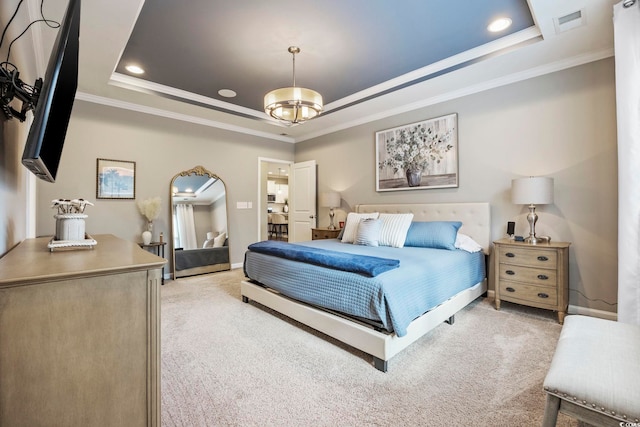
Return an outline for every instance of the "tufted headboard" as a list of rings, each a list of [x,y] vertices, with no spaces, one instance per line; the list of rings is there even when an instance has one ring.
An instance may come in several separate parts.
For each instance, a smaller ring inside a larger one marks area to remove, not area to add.
[[[368,204],[356,205],[355,211],[359,213],[368,213],[372,212],[389,213],[414,213],[413,221],[461,221],[463,224],[459,231],[469,236],[482,246],[485,254],[489,254],[491,241],[490,234],[490,204],[484,203],[444,203],[422,204]]]

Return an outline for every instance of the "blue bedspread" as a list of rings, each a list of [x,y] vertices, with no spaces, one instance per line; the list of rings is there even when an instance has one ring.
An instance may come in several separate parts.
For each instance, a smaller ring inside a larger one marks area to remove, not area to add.
[[[485,279],[485,255],[481,252],[471,253],[460,250],[449,250],[413,247],[400,248],[363,246],[344,243],[334,239],[295,243],[304,246],[361,255],[400,260],[400,267],[371,278],[354,272],[347,272],[251,251],[245,253],[245,272],[248,277],[299,301],[382,323],[385,329],[393,331],[400,337],[406,335],[408,325],[415,319],[463,290],[473,286]]]
[[[248,246],[249,250],[265,254],[298,261],[310,263],[339,270],[357,273],[370,277],[374,277],[385,272],[399,267],[400,263],[398,259],[390,259],[364,255],[354,254],[289,243],[280,241],[261,241]]]

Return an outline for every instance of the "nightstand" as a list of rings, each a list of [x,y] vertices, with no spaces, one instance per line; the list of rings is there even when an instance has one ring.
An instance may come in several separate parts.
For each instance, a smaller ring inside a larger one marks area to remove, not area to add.
[[[327,239],[332,239],[337,238],[341,230],[342,229],[329,230],[331,229],[323,228],[312,228],[312,239],[314,240]]]
[[[517,242],[507,239],[502,239],[494,242],[495,290],[495,306],[498,311],[502,300],[524,305],[557,311],[558,315],[558,322],[562,324],[568,308],[569,276],[568,266],[569,250],[570,242],[555,242],[533,245],[527,243]]]

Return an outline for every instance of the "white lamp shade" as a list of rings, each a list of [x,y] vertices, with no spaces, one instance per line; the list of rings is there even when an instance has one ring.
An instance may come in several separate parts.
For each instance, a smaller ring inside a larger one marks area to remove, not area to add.
[[[513,179],[511,188],[512,198],[512,203],[517,204],[535,205],[552,204],[554,201],[554,195],[553,178],[547,177],[528,177],[524,178]]]
[[[336,192],[324,192],[320,194],[319,203],[321,207],[335,208],[340,206],[341,196],[340,198],[340,193]]]

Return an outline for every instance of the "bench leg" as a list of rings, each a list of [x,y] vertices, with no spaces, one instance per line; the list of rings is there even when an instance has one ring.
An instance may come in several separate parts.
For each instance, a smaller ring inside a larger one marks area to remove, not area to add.
[[[561,399],[558,397],[547,393],[546,402],[542,427],[556,427],[558,412],[560,407]]]

